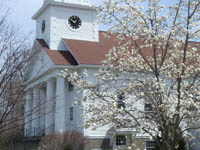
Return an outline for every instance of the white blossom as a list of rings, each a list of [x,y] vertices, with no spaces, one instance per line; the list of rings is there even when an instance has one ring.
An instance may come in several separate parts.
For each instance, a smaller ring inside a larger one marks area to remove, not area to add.
[[[200,111],[200,97],[199,93],[200,85],[199,77],[200,67],[200,43],[196,40],[200,40],[200,2],[197,0],[179,0],[175,1],[171,4],[163,5],[161,0],[107,0],[102,2],[102,6],[99,8],[100,16],[100,21],[111,27],[107,32],[118,37],[119,44],[112,48],[106,56],[103,67],[95,76],[96,82],[88,82],[87,77],[87,73],[80,74],[76,73],[71,73],[70,80],[80,90],[84,90],[84,123],[85,127],[93,127],[94,129],[107,124],[111,124],[116,128],[135,128],[138,133],[147,134],[155,140],[159,137],[161,141],[155,141],[161,144],[159,149],[166,150],[171,150],[175,147],[179,148],[177,141],[177,137],[184,138],[189,141],[192,137],[190,130],[199,128],[195,122],[199,121]],[[118,108],[118,92],[126,94],[124,99],[125,107]],[[145,104],[151,104],[152,110],[147,112],[143,109]],[[65,71],[64,76],[69,72]]]

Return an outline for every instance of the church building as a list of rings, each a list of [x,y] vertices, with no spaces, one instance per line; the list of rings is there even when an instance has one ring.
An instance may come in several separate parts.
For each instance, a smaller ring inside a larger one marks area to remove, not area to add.
[[[46,135],[53,133],[71,130],[76,130],[81,132],[88,138],[89,142],[86,150],[103,150],[126,149],[131,143],[131,137],[124,131],[115,131],[110,126],[106,126],[99,128],[96,130],[82,128],[83,122],[82,113],[83,115],[83,110],[74,105],[74,98],[80,99],[83,97],[83,93],[77,93],[72,84],[61,76],[61,71],[67,68],[70,73],[76,71],[81,74],[86,68],[89,74],[87,80],[93,80],[92,75],[101,67],[101,63],[105,58],[106,53],[117,43],[116,39],[113,37],[109,38],[105,37],[103,31],[99,31],[97,19],[97,14],[96,10],[92,5],[90,0],[44,0],[42,7],[36,12],[33,18],[36,22],[36,39],[33,45],[31,59],[26,71],[24,81],[26,96],[25,137],[34,137]],[[133,140],[137,147],[146,150],[153,150],[154,146],[154,141],[149,140],[148,136],[142,135]]]

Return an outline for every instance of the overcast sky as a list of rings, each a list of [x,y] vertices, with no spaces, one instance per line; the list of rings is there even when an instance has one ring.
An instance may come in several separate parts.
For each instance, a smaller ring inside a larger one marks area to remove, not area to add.
[[[35,20],[34,22],[31,18],[36,11],[42,6],[43,2],[43,0],[0,0],[0,5],[2,5],[5,7],[10,8],[11,13],[10,18],[11,21],[22,30],[22,32],[26,34],[30,32],[32,32],[32,36],[35,36]],[[96,3],[100,0],[92,0],[93,2],[93,4],[98,4]]]

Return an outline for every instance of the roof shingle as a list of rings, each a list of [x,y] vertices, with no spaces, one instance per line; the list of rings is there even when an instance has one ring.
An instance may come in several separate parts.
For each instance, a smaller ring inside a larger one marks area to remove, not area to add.
[[[72,52],[72,53],[76,58],[79,62],[81,64],[82,64],[101,65],[103,60],[105,60],[106,57],[105,56],[109,51],[111,48],[117,45],[118,45],[118,41],[116,40],[116,36],[111,36],[111,38],[108,38],[102,34],[104,34],[104,32],[99,32],[99,42],[85,41],[78,40],[64,39],[65,42],[68,47]]]

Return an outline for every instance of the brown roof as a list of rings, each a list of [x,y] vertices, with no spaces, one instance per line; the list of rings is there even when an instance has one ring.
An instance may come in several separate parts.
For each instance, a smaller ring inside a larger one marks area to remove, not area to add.
[[[50,50],[48,46],[43,39],[38,39],[38,41],[43,48],[54,63],[54,64],[59,65],[75,65],[84,64],[97,65],[101,65],[103,60],[105,60],[106,57],[105,57],[109,50],[115,46],[119,45],[116,36],[118,35],[111,35],[110,38],[107,37],[103,34],[107,32],[99,32],[99,42],[87,41],[80,40],[64,39],[65,44],[66,44],[70,51],[62,51]],[[145,56],[149,56],[153,55],[153,49],[144,48],[143,47],[142,52]],[[194,42],[190,42],[189,45],[196,47],[199,49],[199,43]],[[161,53],[161,49],[160,51],[159,49],[158,54]],[[139,44],[143,44],[139,40]]]
[[[68,47],[72,52],[72,53],[76,58],[79,62],[81,64],[88,64],[97,65],[101,65],[103,60],[105,60],[106,57],[105,56],[112,47],[116,46],[118,42],[117,41],[115,36],[113,36],[110,38],[108,38],[103,35],[105,33],[103,32],[99,32],[99,42],[84,41],[78,40],[64,39],[65,42]]]
[[[37,39],[40,44],[44,49],[53,62],[57,65],[71,65],[86,64],[97,65],[101,65],[103,60],[105,60],[106,57],[105,56],[112,47],[117,45],[117,41],[115,36],[113,36],[110,38],[108,38],[103,35],[106,32],[99,32],[99,42],[85,41],[68,39],[64,39],[64,41],[69,49],[71,50],[69,51],[62,51],[50,50],[48,46],[43,39]]]
[[[74,58],[71,53],[72,52],[66,51],[60,51],[54,50],[50,50],[48,46],[43,39],[37,39],[37,40],[43,48],[47,54],[51,59],[54,63],[54,64],[59,65],[78,65],[77,61]]]

